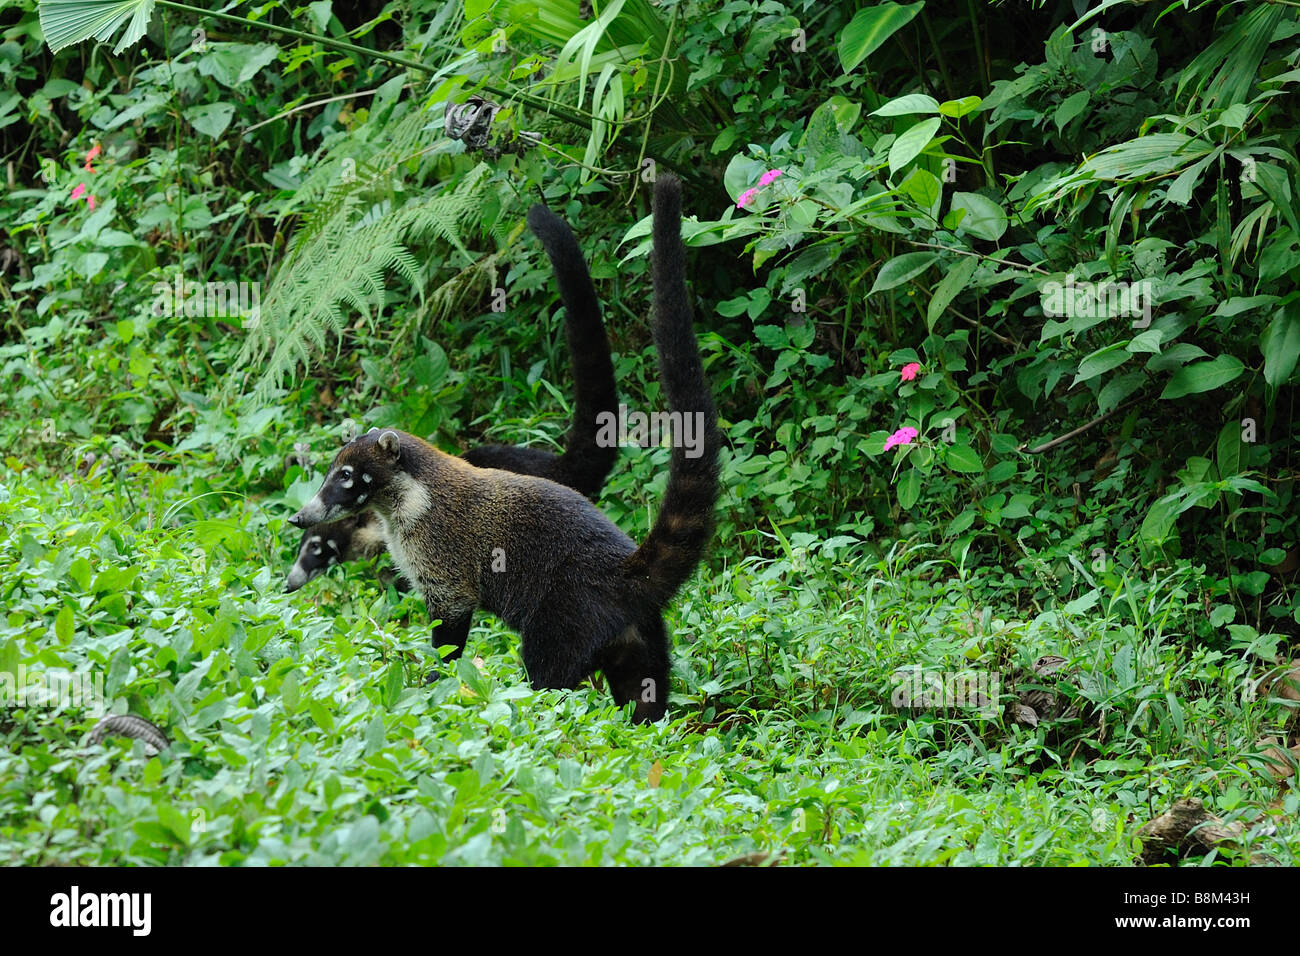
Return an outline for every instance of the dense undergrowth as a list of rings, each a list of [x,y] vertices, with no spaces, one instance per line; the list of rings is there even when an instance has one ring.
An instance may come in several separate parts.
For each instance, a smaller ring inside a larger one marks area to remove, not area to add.
[[[632,727],[601,690],[533,693],[527,687],[514,636],[487,618],[472,630],[469,655],[452,666],[431,656],[427,618],[416,600],[383,590],[366,571],[333,575],[294,595],[282,594],[283,523],[215,472],[203,499],[189,493],[194,474],[117,465],[52,479],[17,470],[0,487],[0,514],[8,531],[0,556],[6,609],[2,666],[31,673],[88,672],[102,676],[104,701],[152,719],[173,739],[170,751],[149,758],[138,741],[80,750],[96,712],[77,703],[9,708],[0,715],[0,851],[10,863],[718,862],[753,852],[780,852],[791,862],[1010,864],[1126,863],[1134,860],[1133,828],[1179,796],[1198,795],[1223,816],[1253,825],[1244,851],[1295,864],[1297,796],[1278,791],[1255,742],[1286,724],[1286,702],[1243,693],[1249,658],[1196,647],[1192,619],[1202,614],[1178,576],[1099,587],[1073,606],[1007,618],[982,601],[984,581],[923,546],[900,547],[880,558],[848,540],[831,549],[810,538],[771,558],[743,558],[725,547],[669,614],[677,637],[672,722],[657,728]],[[1031,729],[997,715],[892,706],[900,669],[1017,671],[1045,653],[1066,656],[1080,669],[1071,690],[1085,716]]]

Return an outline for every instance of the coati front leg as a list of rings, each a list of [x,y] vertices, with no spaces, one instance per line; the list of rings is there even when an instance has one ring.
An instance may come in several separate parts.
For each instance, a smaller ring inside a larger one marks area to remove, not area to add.
[[[449,645],[453,648],[444,660],[448,662],[458,659],[462,654],[466,645],[474,607],[453,612],[440,610],[433,604],[426,600],[426,607],[431,617],[442,622],[433,628],[431,642],[435,653],[439,647]],[[433,683],[441,676],[438,666],[434,665],[425,676],[425,684]]]
[[[445,659],[451,661],[460,657],[466,645],[474,607],[473,605],[459,607],[454,610],[440,608],[426,600],[426,607],[431,618],[438,619],[442,622],[433,629],[432,644],[435,650],[441,646],[450,645],[454,648]]]

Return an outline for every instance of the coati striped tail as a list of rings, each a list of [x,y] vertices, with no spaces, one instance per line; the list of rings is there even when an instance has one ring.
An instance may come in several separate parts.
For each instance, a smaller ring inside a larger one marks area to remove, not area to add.
[[[575,391],[574,418],[553,479],[593,498],[603,485],[618,456],[616,444],[603,447],[597,444],[597,415],[604,410],[617,415],[617,398],[609,344],[602,320],[601,308],[580,248],[570,226],[541,204],[531,207],[527,217],[528,225],[545,250],[551,262],[566,311],[566,331]]]
[[[634,581],[643,582],[652,600],[662,609],[694,570],[709,544],[715,525],[714,509],[719,490],[718,454],[721,444],[714,404],[705,377],[695,334],[685,277],[685,252],[680,233],[681,187],[675,176],[661,174],[653,190],[653,249],[654,333],[662,385],[670,411],[702,424],[703,439],[692,458],[680,435],[673,435],[669,478],[659,517],[645,541],[627,561],[625,570]]]

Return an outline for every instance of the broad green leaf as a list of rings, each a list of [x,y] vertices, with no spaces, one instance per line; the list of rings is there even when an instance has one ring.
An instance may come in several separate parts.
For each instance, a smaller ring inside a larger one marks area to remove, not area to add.
[[[927,309],[927,328],[932,331],[937,319],[948,307],[958,294],[966,288],[980,260],[973,256],[962,256],[946,273],[934,291]]]
[[[1145,383],[1147,378],[1143,372],[1134,371],[1112,377],[1105,385],[1098,394],[1098,412],[1105,413],[1116,406]]]
[[[56,615],[54,628],[56,637],[60,644],[69,644],[74,637],[74,615],[71,607],[64,605]]]
[[[253,79],[261,69],[275,61],[279,54],[279,48],[271,43],[258,44],[224,43],[211,45],[208,51],[198,60],[198,71],[203,75],[212,77],[228,88],[237,88]]]
[[[927,210],[936,209],[938,201],[941,195],[942,188],[938,178],[927,170],[920,168],[915,168],[899,186],[900,192],[912,199],[919,208]]]
[[[23,659],[15,640],[11,639],[0,645],[0,673],[8,673],[17,676],[19,663]]]
[[[134,44],[145,34],[154,8],[154,0],[40,0],[38,7],[40,24],[48,47],[54,52],[91,38],[104,43],[130,18],[130,22],[113,52],[117,55]]]
[[[942,115],[954,118],[960,118],[979,109],[983,102],[980,97],[972,95],[955,100],[946,101],[939,105],[939,111]]]
[[[1264,358],[1264,378],[1269,385],[1275,388],[1285,384],[1294,371],[1300,354],[1300,315],[1295,314],[1299,310],[1288,307],[1279,311],[1261,336],[1261,348]]]
[[[1208,391],[1228,383],[1240,376],[1244,370],[1244,365],[1239,359],[1228,355],[1221,355],[1211,360],[1186,366],[1177,371],[1160,396],[1161,399],[1174,399],[1187,395]]]
[[[1234,620],[1237,612],[1235,606],[1222,604],[1214,607],[1210,615],[1210,622],[1213,627],[1221,627]]]
[[[1293,233],[1300,234],[1300,222],[1296,215],[1288,171],[1280,164],[1260,162],[1251,167],[1254,174],[1253,182],[1271,201],[1275,209],[1281,211]]]
[[[1226,300],[1215,310],[1214,315],[1219,316],[1230,317],[1252,309],[1267,307],[1279,301],[1279,296],[1268,294],[1245,297],[1233,297]]]
[[[955,192],[950,207],[951,211],[964,210],[965,214],[957,225],[958,231],[964,231],[980,239],[995,241],[999,240],[1008,228],[1007,216],[999,204],[981,194],[968,192]]]
[[[906,6],[891,2],[883,3],[860,10],[841,32],[836,49],[844,72],[850,72],[918,14],[924,5],[924,0]]]
[[[1183,366],[1199,358],[1205,357],[1209,354],[1199,347],[1188,343],[1183,342],[1174,344],[1159,354],[1152,357],[1147,363],[1147,369],[1154,372],[1175,369]]]
[[[82,591],[87,591],[91,588],[92,574],[90,566],[85,558],[78,556],[69,567],[68,574]]]
[[[299,680],[295,671],[290,671],[284,677],[280,685],[280,695],[286,712],[291,714],[297,711],[300,701]]]
[[[205,104],[192,107],[184,111],[184,117],[197,131],[214,139],[218,138],[228,127],[234,115],[234,105],[226,103]]]
[[[1259,257],[1259,281],[1271,288],[1289,272],[1300,265],[1300,236],[1286,228],[1278,231],[1264,247]]]
[[[869,115],[890,116],[924,114],[932,114],[940,111],[940,104],[932,97],[925,94],[914,93],[899,97],[886,103],[874,111]]]
[[[868,295],[894,288],[914,278],[923,272],[941,256],[936,252],[914,252],[900,255],[886,262],[879,271]]]
[[[387,708],[392,709],[400,697],[404,684],[404,672],[400,662],[394,661],[390,666],[386,674],[383,696],[384,702]]]
[[[1139,528],[1139,539],[1145,555],[1149,558],[1157,552],[1168,558],[1167,545],[1177,540],[1176,521],[1178,501],[1174,494],[1160,499],[1154,503]]]
[[[942,121],[936,117],[914,125],[898,137],[891,146],[889,154],[889,167],[891,177],[899,170],[921,153],[931,142]]]
[[[1148,329],[1133,338],[1127,345],[1127,350],[1132,353],[1144,353],[1159,354],[1164,335],[1163,329]]]
[[[1185,169],[1168,188],[1166,195],[1169,201],[1185,206],[1190,202],[1194,190],[1206,169],[1216,156],[1212,154]]]
[[[992,483],[998,483],[1006,481],[1015,475],[1019,469],[1018,463],[1013,460],[1005,460],[999,462],[991,467],[987,473],[987,480]]]
[[[953,470],[966,473],[981,473],[985,470],[978,454],[968,445],[961,444],[948,447],[945,453],[945,462]]]
[[[334,717],[321,701],[314,698],[308,698],[308,710],[312,719],[320,729],[328,733],[334,733]]]
[[[1242,469],[1242,460],[1245,449],[1241,440],[1242,425],[1236,421],[1229,421],[1224,425],[1219,434],[1217,442],[1216,462],[1220,477],[1225,478],[1239,473]]]
[[[1058,131],[1062,130],[1068,123],[1080,114],[1089,103],[1091,96],[1091,92],[1085,89],[1073,94],[1059,104],[1054,115],[1054,121]]]
[[[900,507],[904,510],[910,510],[918,500],[921,488],[921,473],[914,468],[909,468],[900,478],[896,487],[897,495]]]
[[[1155,133],[1112,146],[1088,158],[1078,170],[1094,179],[1107,180],[1126,179],[1165,174],[1202,158],[1214,148],[1211,143],[1180,133]]]
[[[1071,385],[1073,387],[1119,366],[1131,358],[1132,353],[1128,352],[1124,343],[1115,343],[1095,351],[1081,361],[1076,376]]]

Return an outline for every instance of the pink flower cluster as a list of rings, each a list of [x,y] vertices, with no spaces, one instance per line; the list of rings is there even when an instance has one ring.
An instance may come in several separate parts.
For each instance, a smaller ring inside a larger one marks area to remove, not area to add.
[[[85,184],[81,183],[76,186],[73,190],[70,197],[74,202],[84,197],[87,201],[89,209],[94,211],[96,203],[94,196],[87,194],[87,188]]]
[[[753,200],[761,188],[768,186],[784,173],[778,169],[773,169],[765,172],[760,178],[758,186],[745,190],[741,195],[736,204],[736,208],[743,208]]]
[[[886,441],[883,450],[887,452],[893,447],[911,444],[918,436],[918,430],[909,426],[905,426],[892,434]]]
[[[84,183],[80,183],[73,190],[70,197],[74,202],[84,197],[91,212],[96,208],[96,201],[93,194],[87,194],[87,188]],[[100,144],[96,143],[86,156],[83,168],[91,174],[95,173],[92,163],[102,152]]]
[[[921,368],[920,364],[913,362],[905,365],[901,371],[901,381],[907,381],[914,380]]]

